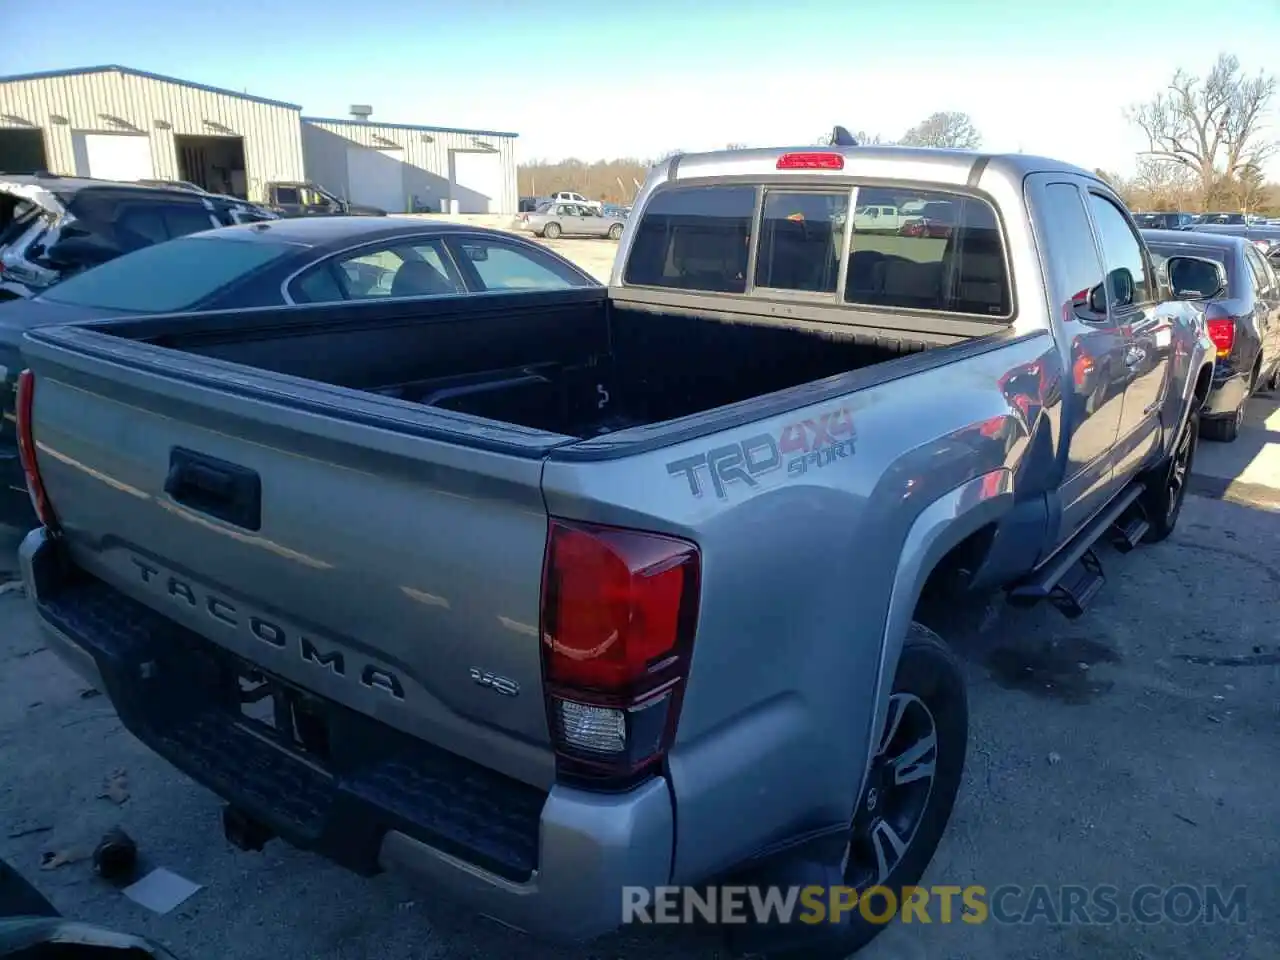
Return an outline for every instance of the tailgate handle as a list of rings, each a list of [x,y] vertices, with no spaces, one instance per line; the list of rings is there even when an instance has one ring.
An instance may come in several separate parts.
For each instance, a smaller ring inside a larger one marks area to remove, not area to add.
[[[176,502],[199,512],[249,530],[258,531],[261,525],[261,483],[257,473],[247,468],[186,449],[175,447],[171,449],[169,469],[163,490]]]

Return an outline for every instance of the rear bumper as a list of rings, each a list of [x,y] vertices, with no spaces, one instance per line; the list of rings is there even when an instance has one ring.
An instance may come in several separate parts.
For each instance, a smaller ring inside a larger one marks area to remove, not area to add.
[[[1234,416],[1236,411],[1247,399],[1247,378],[1246,374],[1224,369],[1220,364],[1215,370],[1210,391],[1202,410],[1202,416],[1208,418],[1229,418]]]
[[[662,886],[670,877],[674,831],[670,796],[665,781],[655,780],[622,795],[595,794],[558,785],[545,793],[329,702],[319,701],[327,722],[330,755],[319,764],[269,739],[241,718],[225,684],[236,661],[218,647],[72,566],[55,539],[41,527],[28,534],[19,550],[23,576],[48,646],[90,683],[109,696],[127,730],[179,769],[293,845],[319,853],[361,874],[402,869],[437,884],[478,911],[509,925],[554,940],[581,940],[617,929],[622,918],[622,886]]]

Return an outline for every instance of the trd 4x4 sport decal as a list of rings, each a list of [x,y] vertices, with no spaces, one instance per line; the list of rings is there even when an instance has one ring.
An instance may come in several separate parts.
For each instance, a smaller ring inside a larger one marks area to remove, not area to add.
[[[685,478],[692,496],[703,497],[708,477],[717,498],[725,501],[729,484],[740,483],[752,488],[758,486],[760,478],[785,467],[788,476],[797,477],[853,454],[856,433],[850,411],[842,407],[816,416],[785,425],[777,434],[763,433],[668,463],[667,470],[670,476]]]

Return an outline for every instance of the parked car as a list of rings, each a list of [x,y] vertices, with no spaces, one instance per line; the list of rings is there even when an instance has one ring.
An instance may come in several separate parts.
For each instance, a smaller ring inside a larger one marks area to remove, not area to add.
[[[597,281],[568,260],[536,244],[509,233],[438,221],[404,218],[327,217],[287,219],[208,231],[138,250],[66,280],[32,299],[0,304],[0,513],[0,524],[27,529],[36,523],[22,477],[13,422],[23,333],[51,324],[115,316],[136,316],[177,311],[215,311],[306,303],[379,301],[428,296],[462,296],[507,290],[597,288]]]
[[[1192,214],[1179,212],[1150,212],[1132,214],[1135,222],[1141,229],[1161,229],[1180,230],[1191,229],[1196,219]]]
[[[1217,351],[1212,389],[1202,413],[1204,436],[1226,442],[1235,441],[1243,421],[1248,400],[1255,390],[1280,388],[1280,280],[1266,259],[1243,237],[1195,232],[1143,231],[1159,271],[1166,271],[1166,258],[1182,257],[1181,268],[1166,278],[1175,293],[1186,293],[1203,305],[1207,329]]]
[[[31,297],[83,270],[126,253],[170,238],[225,225],[275,219],[274,213],[236,198],[121,182],[43,175],[0,177],[0,300]]]
[[[604,237],[615,240],[621,238],[626,221],[625,217],[604,215],[590,207],[578,204],[556,202],[548,204],[531,213],[522,213],[517,216],[516,227],[549,239],[556,239],[562,235]]]
[[[27,594],[48,646],[108,696],[132,734],[227,801],[223,827],[234,844],[255,850],[275,835],[364,873],[403,867],[513,927],[576,940],[616,928],[625,888],[708,882],[903,888],[917,883],[943,833],[963,774],[968,728],[964,669],[926,621],[951,622],[955,596],[1003,587],[1018,605],[1048,600],[1075,617],[1103,583],[1093,544],[1106,535],[1122,550],[1168,538],[1179,518],[1215,360],[1196,305],[1171,298],[1119,197],[1088,171],[1038,158],[882,147],[688,153],[651,170],[617,254],[610,285],[395,302],[166,314],[43,327],[26,333],[17,426],[40,522],[19,550]],[[946,242],[912,236],[845,246],[834,219],[869,182],[952,209]],[[856,949],[884,927],[851,910],[837,922],[746,929],[758,951]],[[1070,370],[1078,343],[1117,371],[1100,405],[1085,405]],[[273,702],[275,726],[240,702]],[[1192,270],[1190,259],[1169,257],[1167,271]]]
[[[1201,233],[1242,237],[1251,242],[1271,263],[1273,267],[1280,268],[1280,228],[1262,224],[1218,223],[1195,224],[1194,231]]]
[[[1202,214],[1196,223],[1206,225],[1235,225],[1244,226],[1250,222],[1244,213],[1234,212],[1206,212]]]
[[[878,232],[897,233],[907,220],[915,220],[919,217],[904,216],[894,204],[861,204],[854,209],[854,230],[864,233],[873,233]]]
[[[582,194],[571,191],[560,191],[544,199],[551,203],[563,203],[589,207],[598,213],[602,212],[603,204],[599,201],[592,201],[585,198]]]
[[[927,202],[918,207],[919,213],[904,217],[897,231],[901,236],[934,239],[948,239],[951,233],[955,214],[955,204],[950,201]]]
[[[282,217],[327,216],[387,216],[387,211],[368,205],[354,204],[334,194],[317,184],[307,181],[282,181],[266,183],[265,188],[267,207]]]
[[[141,185],[168,188],[181,189],[189,192],[203,194],[211,192],[196,184],[188,181],[178,180],[150,179],[142,179],[135,182]]]

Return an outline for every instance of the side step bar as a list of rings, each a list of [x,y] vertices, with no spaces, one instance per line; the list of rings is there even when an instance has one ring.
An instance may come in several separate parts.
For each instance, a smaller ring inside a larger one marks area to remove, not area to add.
[[[1133,509],[1146,488],[1140,483],[1135,483],[1078,531],[1074,537],[1023,582],[1008,591],[1008,602],[1014,607],[1030,607],[1046,599],[1071,620],[1082,615],[1105,581],[1101,562],[1092,547],[1106,535],[1120,552],[1129,552],[1137,546],[1150,527],[1139,507]]]

